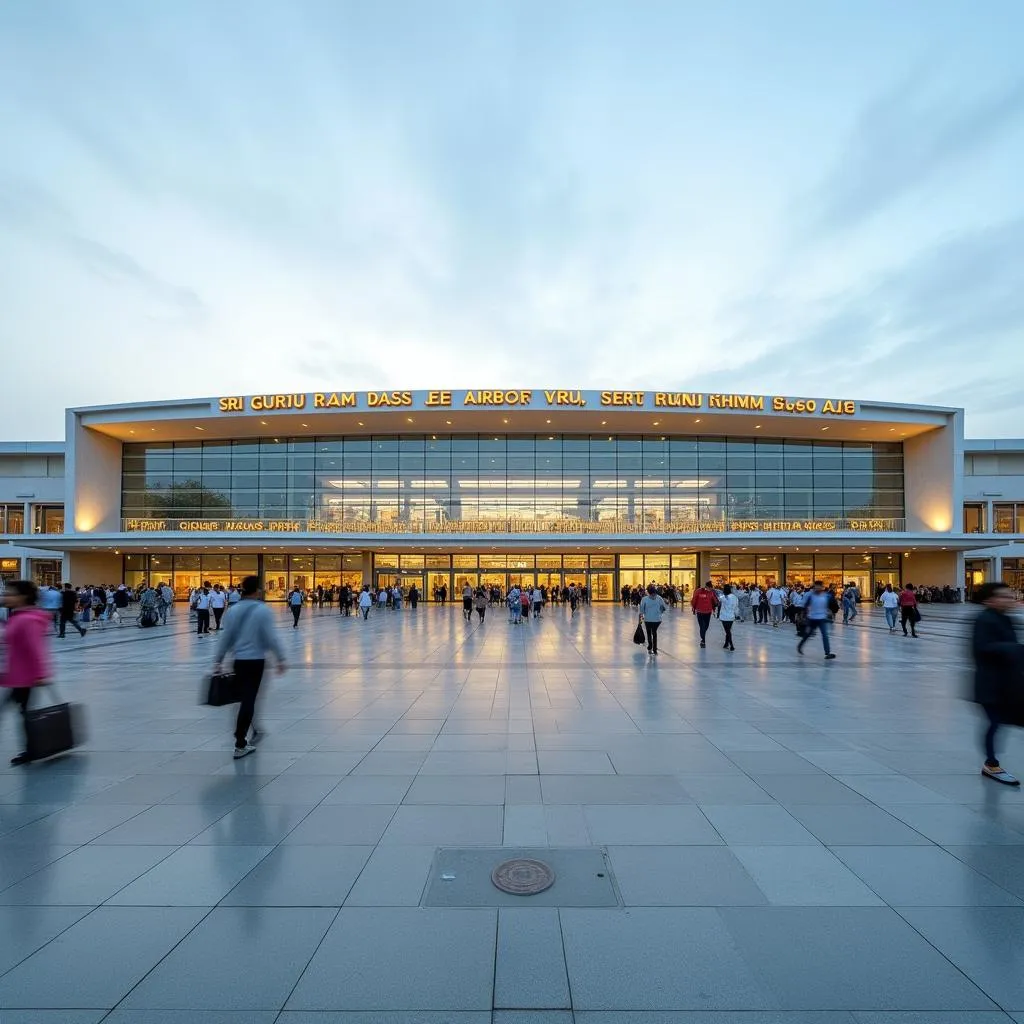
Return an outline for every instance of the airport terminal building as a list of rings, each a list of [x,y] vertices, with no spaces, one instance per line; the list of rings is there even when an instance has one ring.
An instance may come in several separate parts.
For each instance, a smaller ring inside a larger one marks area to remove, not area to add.
[[[0,443],[0,573],[75,584],[168,579],[179,598],[202,580],[227,584],[260,572],[272,598],[295,586],[416,583],[428,601],[442,584],[450,594],[471,585],[587,585],[595,601],[614,601],[622,586],[654,581],[692,589],[697,581],[856,581],[866,594],[885,581],[968,588],[987,578],[1024,585],[1024,557],[1015,557],[1024,535],[1024,441],[965,441],[962,410],[834,398],[648,391],[480,390],[318,392],[237,396],[70,409],[63,443]]]

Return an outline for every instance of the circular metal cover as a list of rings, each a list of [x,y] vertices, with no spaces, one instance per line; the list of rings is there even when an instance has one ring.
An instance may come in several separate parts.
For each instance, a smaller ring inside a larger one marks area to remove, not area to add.
[[[555,880],[555,873],[550,866],[539,860],[524,858],[517,858],[500,863],[492,872],[492,882],[499,889],[510,894],[523,895],[539,894],[552,886]]]

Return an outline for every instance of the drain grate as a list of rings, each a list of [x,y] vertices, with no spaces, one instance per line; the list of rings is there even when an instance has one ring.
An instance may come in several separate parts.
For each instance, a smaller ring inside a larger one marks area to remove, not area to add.
[[[543,892],[552,886],[555,880],[555,873],[547,864],[539,860],[527,858],[517,858],[500,863],[492,872],[491,878],[494,885],[503,892],[519,895],[533,895]]]
[[[442,848],[436,852],[422,904],[427,907],[613,907],[621,904],[605,851],[599,848],[498,848]]]

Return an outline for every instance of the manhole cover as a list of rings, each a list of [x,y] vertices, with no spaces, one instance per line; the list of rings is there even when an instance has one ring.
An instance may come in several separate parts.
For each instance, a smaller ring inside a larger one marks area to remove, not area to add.
[[[493,869],[491,877],[493,884],[499,889],[510,894],[523,895],[532,895],[543,892],[552,886],[555,880],[555,873],[548,864],[536,859],[518,858],[503,862]]]

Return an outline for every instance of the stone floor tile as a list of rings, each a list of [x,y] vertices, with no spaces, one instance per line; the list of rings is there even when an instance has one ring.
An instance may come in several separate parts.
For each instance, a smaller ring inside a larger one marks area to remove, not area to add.
[[[344,777],[322,800],[322,805],[347,804],[361,804],[396,805],[403,800],[415,776],[383,776],[377,777],[361,775]]]
[[[724,847],[690,846],[612,846],[608,851],[622,898],[626,906],[690,906],[763,905],[768,901],[733,852]]]
[[[79,848],[0,893],[0,904],[31,906],[79,906],[91,908],[105,901],[173,853],[178,848],[171,846],[107,847],[91,845]]]
[[[831,852],[819,846],[745,846],[733,845],[730,849],[771,904],[795,906],[879,906],[884,902]]]
[[[373,846],[325,846],[283,845],[276,848],[254,866],[221,901],[221,906],[286,907],[341,907],[373,850]]]
[[[485,805],[503,804],[506,785],[506,775],[484,776],[460,776],[420,774],[416,777],[403,800],[404,804]]]
[[[433,910],[389,908],[343,908],[293,991],[286,1008],[290,1010],[491,1010],[492,1004],[497,912],[493,910]]]
[[[121,1003],[123,1009],[254,1010],[280,1010],[337,914],[333,909],[238,908],[226,907],[214,909]]]
[[[723,908],[717,911],[749,967],[774,995],[777,1007],[794,1010],[837,1009],[994,1010],[991,1000],[888,907],[772,907],[768,908]]]
[[[937,847],[859,846],[833,847],[833,853],[861,878],[890,905],[900,907],[923,906],[943,907],[964,906],[1024,906],[1019,899],[949,853]]]
[[[9,1008],[112,1008],[209,912],[202,908],[164,908],[102,907],[90,913],[9,972],[0,979],[0,1005]]]
[[[954,907],[950,908],[912,908],[899,910],[906,921],[1000,1007],[1024,1007],[1024,976],[1019,969],[1019,937],[1024,926],[1024,908],[986,907]]]
[[[776,844],[792,846],[805,844],[815,846],[820,845],[819,841],[794,818],[785,808],[775,805],[725,805],[719,806],[701,805],[701,809],[713,826],[729,845],[757,845]]]
[[[271,851],[271,846],[183,846],[111,897],[107,903],[112,906],[156,907],[187,906],[211,906],[217,903]]]
[[[496,1008],[536,1009],[570,1008],[571,1003],[563,951],[561,931],[557,909],[499,909],[497,944],[493,1001]]]
[[[686,804],[694,802],[677,779],[669,775],[656,776],[582,775],[542,775],[540,780],[544,803],[554,804],[599,804],[603,805],[624,804]]]
[[[398,907],[419,905],[428,881],[436,846],[422,845],[378,846],[373,852],[346,899],[346,906]]]
[[[590,836],[595,844],[604,845],[714,845],[722,843],[720,836],[697,807],[672,805],[592,805],[584,807],[584,814]]]
[[[4,906],[0,908],[0,974],[11,969],[84,917],[89,910],[80,907]]]
[[[436,846],[485,845],[500,845],[502,841],[503,808],[499,806],[462,805],[456,806],[434,805],[401,805],[381,838],[382,845],[407,844],[415,845],[432,844]]]
[[[892,845],[931,845],[931,841],[888,812],[874,805],[854,806],[844,805],[840,806],[788,804],[786,810],[821,842],[828,846],[841,845],[869,845],[873,846]]]
[[[700,908],[638,909],[625,910],[561,910],[560,914],[567,967],[574,1010],[638,1010],[725,1009],[738,1006],[767,1009],[780,1005],[770,991],[752,972],[721,921],[717,910]]]
[[[287,844],[316,845],[375,845],[384,833],[397,809],[391,805],[322,805],[312,810],[282,841]]]

